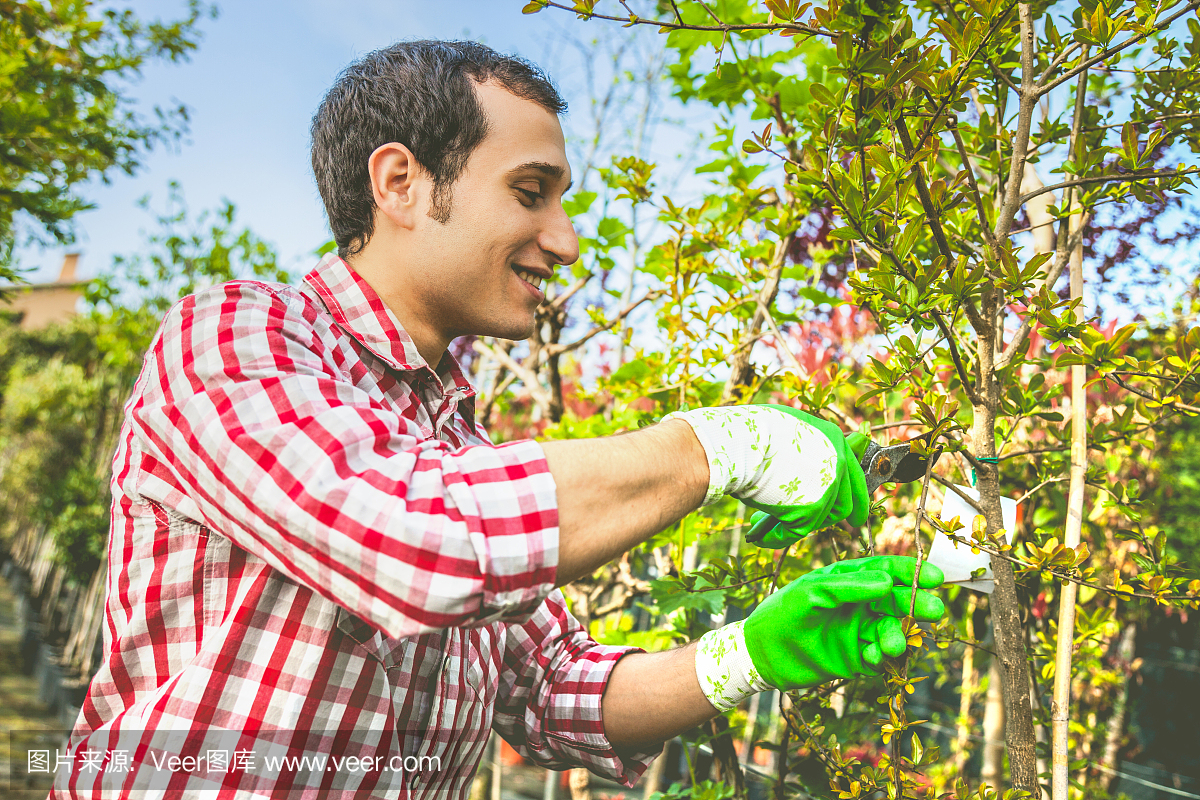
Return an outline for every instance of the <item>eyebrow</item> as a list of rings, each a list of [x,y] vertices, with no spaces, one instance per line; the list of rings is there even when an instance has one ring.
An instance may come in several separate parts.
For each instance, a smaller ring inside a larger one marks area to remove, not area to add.
[[[507,175],[511,178],[523,172],[533,171],[560,181],[565,173],[564,169],[558,165],[546,162],[536,161],[531,161],[519,165],[508,171]],[[563,191],[569,191],[574,182],[572,180]]]

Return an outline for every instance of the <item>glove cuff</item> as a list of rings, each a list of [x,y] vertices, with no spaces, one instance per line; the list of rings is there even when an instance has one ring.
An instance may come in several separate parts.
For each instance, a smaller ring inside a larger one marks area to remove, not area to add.
[[[697,676],[702,690],[709,701],[718,711],[723,712],[735,707],[751,695],[772,687],[760,675],[751,658],[746,646],[743,620],[709,632],[699,639],[695,660]]]
[[[721,457],[725,454],[719,450],[703,424],[705,418],[695,416],[694,412],[673,412],[663,417],[662,422],[677,418],[689,424],[705,452],[710,471],[709,486],[701,507],[713,504],[726,495],[737,482],[732,470],[735,465],[732,459]]]

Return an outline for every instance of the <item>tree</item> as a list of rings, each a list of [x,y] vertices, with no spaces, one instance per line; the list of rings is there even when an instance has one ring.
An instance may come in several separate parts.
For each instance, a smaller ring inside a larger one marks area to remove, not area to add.
[[[1138,475],[1166,419],[1197,414],[1200,332],[1184,327],[1161,335],[1131,322],[1122,308],[1083,309],[1084,245],[1119,227],[1106,209],[1151,210],[1191,188],[1195,165],[1200,25],[1193,2],[1037,5],[1007,0],[902,4],[885,0],[832,0],[822,7],[790,0],[655,3],[651,8],[533,0],[527,13],[551,7],[665,33],[677,97],[723,109],[755,126],[723,122],[712,145],[718,157],[699,171],[714,176],[713,189],[697,202],[679,203],[654,191],[652,165],[634,157],[614,161],[613,182],[632,203],[654,205],[670,234],[636,264],[651,290],[659,289],[659,337],[597,386],[611,410],[605,423],[565,420],[556,433],[626,426],[682,406],[778,396],[875,432],[934,431],[948,449],[938,472],[879,508],[912,515],[911,544],[923,558],[921,533],[947,535],[989,553],[997,587],[988,604],[1005,699],[1007,754],[1014,788],[1038,793],[1037,729],[1050,722],[1055,800],[1065,800],[1070,755],[1087,755],[1099,717],[1077,717],[1073,746],[1068,738],[1070,689],[1116,636],[1115,615],[1131,600],[1196,609],[1200,585],[1167,556],[1162,534],[1143,525]],[[919,791],[918,773],[937,760],[912,732],[904,701],[917,682],[915,652],[887,669],[880,737],[890,750],[865,768],[826,729],[827,690],[793,698],[781,753],[798,738],[821,764],[840,800],[857,800],[883,787],[893,799]],[[833,529],[768,563],[758,553],[659,578],[655,599],[696,610],[752,601],[812,559],[870,551],[876,539]],[[983,524],[968,531],[926,509],[936,483],[949,492],[976,475]],[[737,530],[738,509],[727,505],[681,524],[674,571],[697,533]],[[857,331],[865,314],[872,330],[856,340],[817,339],[835,351],[815,372],[795,348],[834,328]],[[1002,530],[1001,486],[1023,487],[1022,545]],[[704,632],[702,616],[671,620],[681,636]],[[781,756],[776,791],[785,794],[790,761]]]
[[[14,279],[12,256],[21,234],[21,212],[33,219],[26,233],[35,242],[71,242],[73,215],[93,206],[79,194],[79,184],[97,177],[106,180],[115,168],[130,175],[140,167],[144,152],[153,145],[174,140],[186,131],[187,109],[182,105],[172,109],[155,108],[152,123],[134,111],[125,81],[138,74],[145,64],[156,59],[183,60],[197,47],[200,35],[198,25],[203,16],[216,16],[216,7],[190,0],[186,16],[173,22],[143,21],[130,8],[103,7],[92,0],[1,0],[0,9],[0,277]]]
[[[64,660],[86,683],[97,665],[93,659],[102,621],[111,499],[111,462],[124,416],[123,407],[142,366],[143,356],[167,309],[185,295],[217,283],[244,277],[288,283],[290,276],[278,266],[277,252],[248,229],[238,226],[235,207],[227,200],[216,210],[189,215],[180,188],[172,182],[164,209],[155,213],[157,225],[134,255],[120,256],[86,288],[87,314],[42,330],[24,332],[12,320],[0,319],[0,507],[5,521],[0,529],[0,548],[33,575],[44,616],[61,624],[46,627],[45,637],[64,646]]]

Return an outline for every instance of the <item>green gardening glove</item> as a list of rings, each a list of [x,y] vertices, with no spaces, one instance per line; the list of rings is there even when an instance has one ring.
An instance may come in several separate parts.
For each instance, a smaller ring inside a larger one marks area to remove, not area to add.
[[[767,547],[784,547],[818,529],[848,518],[852,525],[864,524],[869,507],[865,477],[841,430],[834,424],[789,407],[776,405],[751,405],[700,409],[668,415],[665,419],[679,418],[689,422],[709,459],[710,485],[704,504],[712,503],[724,495],[731,495],[777,521],[775,528],[760,544]]]
[[[900,656],[908,646],[901,622],[908,612],[916,561],[910,557],[888,556],[843,561],[811,572],[768,597],[744,621],[727,625],[702,637],[697,648],[696,667],[702,690],[719,711],[732,707],[753,692],[772,687],[782,690],[810,687],[832,679],[877,673],[884,656]],[[914,615],[917,620],[936,621],[946,612],[942,601],[926,590],[942,584],[943,574],[936,566],[926,563],[922,568]]]
[[[864,434],[853,432],[845,436],[845,443],[853,457],[853,464],[848,466],[851,481],[842,484],[842,488],[848,486],[851,493],[850,501],[854,508],[854,513],[848,515],[850,524],[857,526],[866,522],[866,514],[859,520],[859,509],[865,507],[869,512],[870,500],[863,471],[860,462],[870,441]],[[756,511],[751,518],[751,525],[746,535],[747,541],[771,548],[779,548],[787,546],[812,532],[815,528],[797,530],[794,526],[780,520],[763,511]],[[818,420],[834,430],[824,432],[832,436],[840,436],[841,432],[829,423]],[[835,512],[830,517],[837,517]]]

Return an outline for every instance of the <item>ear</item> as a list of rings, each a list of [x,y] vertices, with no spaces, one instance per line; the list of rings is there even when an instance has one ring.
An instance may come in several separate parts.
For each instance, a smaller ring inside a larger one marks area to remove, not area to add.
[[[413,228],[423,214],[419,207],[427,190],[424,172],[408,148],[396,141],[379,146],[367,160],[373,197],[377,210],[394,224],[403,228]]]

